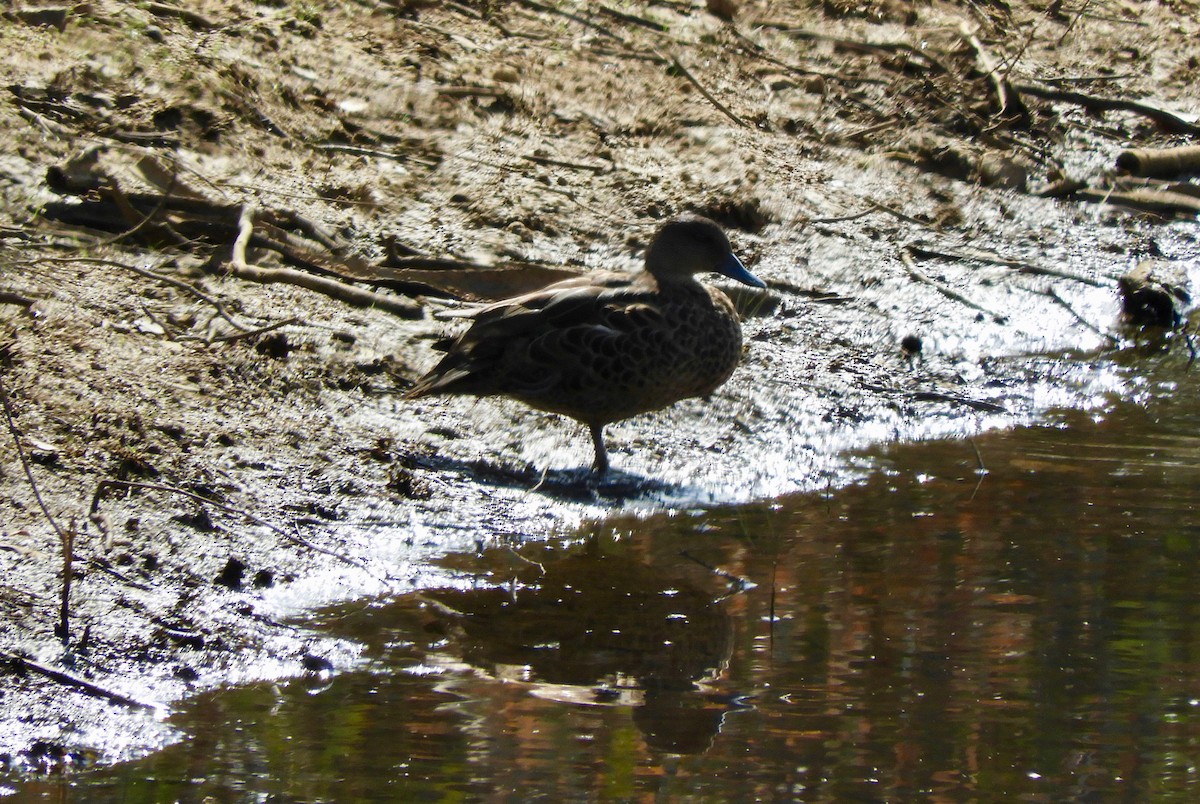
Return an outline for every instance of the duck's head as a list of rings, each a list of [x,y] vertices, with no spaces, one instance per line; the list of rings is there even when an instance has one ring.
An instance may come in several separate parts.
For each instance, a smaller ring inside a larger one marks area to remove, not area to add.
[[[766,284],[747,270],[733,253],[728,238],[720,227],[710,219],[696,215],[683,215],[667,222],[658,229],[646,253],[645,269],[660,280],[681,280],[703,272],[715,272],[750,286],[765,289]]]

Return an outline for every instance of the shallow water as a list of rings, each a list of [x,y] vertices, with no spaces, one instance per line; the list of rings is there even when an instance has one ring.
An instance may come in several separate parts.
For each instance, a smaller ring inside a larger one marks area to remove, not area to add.
[[[326,612],[320,628],[365,644],[362,669],[332,677],[230,690],[198,698],[172,719],[190,738],[144,760],[73,777],[20,785],[20,796],[60,795],[81,800],[369,800],[514,799],[893,800],[931,793],[945,800],[1194,800],[1200,788],[1200,566],[1200,411],[1197,377],[1172,362],[1140,385],[1138,403],[1116,400],[1101,414],[1063,413],[1053,424],[959,441],[887,447],[861,457],[871,469],[865,482],[827,495],[790,497],[777,503],[614,521],[551,544],[520,545],[445,562],[462,573],[463,587]]]

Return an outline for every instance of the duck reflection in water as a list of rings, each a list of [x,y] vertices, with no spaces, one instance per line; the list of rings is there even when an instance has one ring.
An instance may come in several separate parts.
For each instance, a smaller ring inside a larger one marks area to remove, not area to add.
[[[699,284],[696,273],[715,272],[760,289],[767,286],[741,264],[720,226],[706,218],[688,214],[660,226],[646,253],[644,270],[635,274],[603,272],[561,281],[534,292],[492,304],[477,313],[470,328],[455,340],[440,344],[447,354],[407,392],[408,399],[441,394],[512,397],[534,408],[568,416],[588,426],[595,451],[594,469],[601,477],[610,467],[602,430],[605,425],[664,407],[686,398],[707,396],[727,381],[738,364],[742,350],[742,327],[733,303],[721,290]]]
[[[633,707],[633,719],[650,747],[675,754],[701,753],[710,746],[728,712],[739,707],[734,696],[714,691],[710,685],[724,674],[732,651],[733,623],[722,601],[692,578],[669,573],[626,557],[580,554],[540,566],[522,569],[512,588],[446,589],[426,593],[443,629],[465,662],[496,678],[510,678],[519,667],[518,680],[530,684],[530,693],[561,702]]]

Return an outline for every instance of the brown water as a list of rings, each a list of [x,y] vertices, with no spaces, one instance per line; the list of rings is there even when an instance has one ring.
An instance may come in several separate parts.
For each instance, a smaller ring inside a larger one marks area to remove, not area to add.
[[[1102,415],[1064,414],[1055,425],[987,435],[973,441],[897,446],[873,453],[869,480],[827,496],[784,499],[777,504],[609,522],[581,538],[457,558],[465,587],[327,613],[321,628],[365,643],[363,669],[329,679],[231,690],[198,698],[172,719],[190,738],[140,762],[21,787],[21,794],[93,801],[200,801],[557,800],[874,800],[1191,801],[1200,796],[1200,444],[1197,379],[1175,366],[1147,385],[1147,404],[1116,403]]]

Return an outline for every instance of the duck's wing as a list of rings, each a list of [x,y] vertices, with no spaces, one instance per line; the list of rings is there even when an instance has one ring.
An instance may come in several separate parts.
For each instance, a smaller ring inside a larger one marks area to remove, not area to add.
[[[596,356],[611,357],[624,352],[623,344],[664,325],[653,289],[626,274],[603,274],[569,279],[534,292],[493,304],[477,312],[471,327],[450,345],[443,360],[408,392],[411,398],[436,393],[503,393],[518,396],[537,395],[559,383],[564,375],[588,369],[588,362]]]

